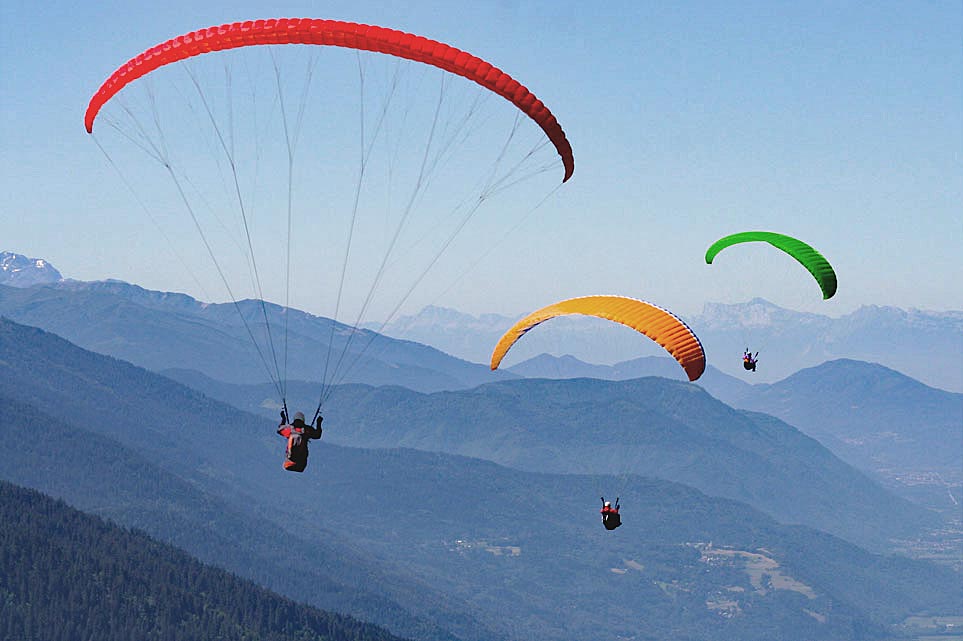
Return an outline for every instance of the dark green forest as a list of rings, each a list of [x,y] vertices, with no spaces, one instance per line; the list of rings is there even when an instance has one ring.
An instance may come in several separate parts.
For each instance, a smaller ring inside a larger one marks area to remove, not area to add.
[[[0,638],[27,641],[127,640],[188,641],[234,640],[291,641],[388,641],[397,638],[379,628],[344,616],[328,613],[289,600],[222,570],[206,566],[176,548],[158,542],[137,531],[126,529],[86,514],[39,493],[0,481]]]

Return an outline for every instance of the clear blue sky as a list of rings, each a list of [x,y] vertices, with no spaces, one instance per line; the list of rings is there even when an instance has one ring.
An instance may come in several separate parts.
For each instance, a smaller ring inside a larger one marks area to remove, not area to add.
[[[190,281],[158,265],[172,260],[168,245],[154,235],[138,210],[115,195],[123,189],[83,127],[82,115],[91,94],[117,65],[153,44],[196,28],[242,19],[288,16],[322,17],[380,24],[438,39],[486,58],[525,83],[552,108],[574,145],[576,176],[505,244],[444,295],[411,299],[414,307],[431,302],[471,312],[521,313],[566,297],[595,293],[617,293],[644,298],[688,315],[700,311],[704,302],[741,302],[758,295],[789,308],[839,315],[866,303],[941,310],[963,308],[963,11],[959,2],[718,2],[714,3],[458,2],[164,2],[42,3],[7,0],[0,5],[0,176],[0,248],[49,259],[69,277],[84,279],[119,278],[157,289],[184,290],[203,298]],[[756,248],[709,267],[701,260],[706,246],[724,234],[749,229],[779,230],[811,242],[831,260],[839,275],[839,294],[825,303],[806,273]]]

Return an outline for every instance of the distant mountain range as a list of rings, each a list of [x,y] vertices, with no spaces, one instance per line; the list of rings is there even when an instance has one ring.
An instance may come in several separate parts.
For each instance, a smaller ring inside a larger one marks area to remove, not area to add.
[[[199,557],[320,607],[355,613],[412,639],[508,640],[522,636],[538,641],[615,637],[816,641],[893,638],[909,615],[949,613],[958,608],[958,575],[932,563],[880,556],[810,528],[781,525],[743,503],[711,497],[683,485],[651,478],[532,473],[476,459],[404,449],[369,450],[332,446],[330,439],[351,429],[344,406],[329,415],[325,437],[313,447],[308,472],[296,476],[280,470],[280,441],[271,422],[239,411],[154,373],[78,348],[48,333],[3,320],[0,324],[0,478],[43,491],[186,548]],[[806,458],[836,468],[815,443],[800,441],[777,422],[733,412],[695,387],[654,378],[624,383],[594,382],[536,427],[577,449],[600,438],[594,429],[572,430],[554,418],[569,409],[589,418],[603,412],[631,415],[631,399],[641,390],[651,417],[674,416],[699,406],[709,410],[706,427],[720,414],[756,465],[733,460],[729,475],[753,480],[775,448],[792,448],[783,465],[798,484],[809,484]],[[482,411],[492,401],[547,411],[560,397],[544,393],[585,382],[508,381],[481,387],[474,394]],[[379,417],[372,415],[382,392],[413,395],[409,389],[356,387],[367,404],[366,438],[378,438],[377,424],[391,432],[395,418],[415,419],[419,406]],[[610,534],[598,524],[598,489],[624,485],[624,527]],[[694,425],[677,421],[678,434],[645,431],[649,441],[688,443],[696,467],[704,455],[687,436],[708,437]],[[469,408],[467,391],[454,394],[447,417]],[[504,442],[504,433],[491,430],[481,442]],[[830,510],[840,492],[828,492],[822,498]],[[768,489],[773,495],[792,490],[777,482]]]
[[[933,388],[879,364],[841,359],[801,371],[775,384],[750,384],[709,367],[697,384],[732,407],[758,411],[776,416],[818,440],[840,458],[881,480],[887,487],[920,504],[940,511],[959,525],[959,503],[963,494],[963,395]],[[626,380],[646,376],[659,376],[685,382],[686,376],[673,359],[666,357],[644,357],[608,366],[587,364],[571,356],[557,357],[541,354],[509,369],[526,377],[556,379],[591,377],[609,380]]]
[[[571,357],[588,364],[613,366],[646,356],[666,356],[660,347],[622,325],[579,316],[563,317],[537,327],[515,346],[500,371],[487,371],[492,345],[516,319],[489,313],[477,317],[440,307],[428,307],[416,315],[395,319],[379,335],[367,329],[355,330],[336,321],[258,301],[242,300],[239,305],[202,303],[186,295],[150,291],[118,281],[85,282],[66,280],[47,262],[4,251],[0,256],[16,268],[0,273],[0,315],[53,331],[88,349],[116,356],[153,370],[194,369],[218,380],[241,383],[267,381],[281,371],[281,378],[401,385],[424,392],[472,387],[480,383],[512,378],[519,364],[542,354]],[[939,389],[963,393],[963,311],[936,312],[869,306],[839,318],[791,311],[759,299],[736,305],[707,304],[701,315],[685,319],[705,345],[710,368],[744,381],[774,382],[803,369],[841,358],[880,363]],[[741,352],[746,347],[760,352],[760,367],[749,379],[741,367]],[[332,377],[328,346],[333,355],[345,351],[349,369]],[[287,322],[288,350],[282,350],[280,333]],[[36,283],[52,287],[58,294],[36,289]],[[3,287],[30,287],[21,292]]]
[[[734,407],[768,413],[780,418],[836,449],[847,459],[857,462],[861,468],[890,473],[921,472],[938,472],[957,481],[963,481],[963,395],[928,386],[899,372],[881,365],[848,359],[838,359],[802,370],[774,384],[751,384],[723,373],[710,366],[697,383],[715,397]],[[673,359],[666,357],[645,357],[608,366],[588,364],[569,356],[559,358],[543,354],[509,368],[512,372],[528,378],[566,379],[586,377],[617,381],[655,375],[683,382],[687,378]]]
[[[422,391],[469,388],[484,382],[514,378],[509,372],[491,372],[486,366],[458,359],[428,346],[388,337],[303,312],[253,300],[216,304],[203,303],[183,294],[152,291],[117,280],[89,282],[48,278],[53,268],[47,262],[7,252],[1,254],[13,265],[21,266],[13,277],[0,278],[0,316],[51,331],[87,349],[120,358],[155,371],[180,368],[195,369],[219,380],[238,382],[296,379],[332,382],[362,382],[379,385],[398,384]]]
[[[760,352],[760,366],[753,379],[758,382],[774,382],[802,369],[830,360],[845,358],[881,363],[940,389],[963,393],[963,311],[931,312],[890,307],[866,306],[838,318],[783,309],[759,298],[743,304],[706,304],[702,314],[683,319],[697,334],[705,347],[709,364],[730,375],[744,377],[740,357],[745,348]],[[611,365],[642,356],[664,355],[658,346],[620,325],[583,317],[563,317],[530,331],[514,348],[505,365],[509,367],[540,354],[570,355],[586,363]],[[477,317],[441,307],[427,307],[417,315],[400,318],[384,327],[384,334],[426,344],[469,361],[487,363],[497,340],[518,318],[489,314]]]
[[[523,377],[628,379],[654,375],[684,381],[683,371],[654,344],[624,327],[625,341],[651,349],[661,356],[645,356],[609,365],[588,364],[572,356],[554,357],[543,353],[496,372],[415,342],[387,338],[366,330],[359,332],[327,319],[254,301],[242,301],[239,305],[202,303],[186,295],[151,291],[119,281],[85,282],[58,280],[49,284],[17,288],[0,286],[0,315],[56,332],[85,347],[161,372],[172,372],[186,382],[195,371],[208,378],[241,384],[269,380],[266,368],[259,361],[247,329],[262,337],[265,315],[276,330],[287,322],[289,337],[287,375],[292,379],[314,380],[324,372],[320,362],[330,343],[335,354],[347,347],[351,367],[343,381],[380,385],[399,385],[421,392],[468,389],[485,382]],[[895,396],[882,405],[877,401],[888,393],[881,385],[875,391],[849,386],[862,400],[836,398],[826,415],[840,426],[836,430],[824,429],[821,418],[780,410],[788,402],[800,407],[825,407],[824,399],[805,386],[795,395],[790,385],[776,384],[785,401],[773,402],[770,395],[761,395],[765,385],[749,385],[761,379],[738,368],[733,377],[710,365],[698,384],[729,405],[773,414],[814,436],[850,463],[890,480],[898,479],[898,485],[935,489],[922,503],[930,506],[953,497],[941,485],[944,481],[953,487],[959,483],[959,439],[953,438],[954,421],[958,423],[960,396],[942,396],[938,412],[926,411],[924,429],[914,431],[908,421],[920,422],[913,395]],[[440,326],[452,336],[460,326],[472,332],[493,328],[506,319],[491,314],[474,319],[442,308],[432,308],[419,318],[429,327]],[[796,313],[759,303],[749,318],[754,325],[772,327],[776,315],[792,328]],[[556,319],[562,329],[566,323],[584,334],[587,344],[617,345],[619,341],[599,341],[609,335],[607,328],[585,329],[582,318]],[[6,252],[7,262],[21,266],[18,273],[42,278],[52,267],[47,263]],[[858,435],[847,432],[844,425],[863,421],[885,426],[869,437],[869,426]],[[258,398],[265,408],[276,411],[280,394],[276,387]],[[716,308],[717,326],[740,321],[733,309]],[[319,384],[290,383],[292,389],[312,389],[317,404]],[[824,324],[833,320],[809,314],[801,325]],[[531,342],[536,346],[540,328],[518,344],[520,349]],[[872,369],[863,369],[867,385],[878,377]],[[581,343],[558,334],[558,344]],[[958,363],[941,371],[963,370]],[[948,438],[949,447],[937,446]]]
[[[187,377],[192,371],[217,380],[244,384],[268,380],[268,369],[259,359],[247,329],[262,339],[258,344],[268,353],[263,331],[265,315],[276,331],[287,323],[289,341],[286,373],[290,379],[316,380],[323,374],[322,355],[347,349],[346,361],[353,364],[342,381],[379,385],[399,385],[421,392],[468,389],[482,383],[519,377],[628,379],[654,375],[684,381],[683,371],[654,344],[626,328],[609,323],[591,325],[591,320],[577,317],[557,319],[558,326],[548,323],[526,336],[517,347],[520,354],[554,340],[556,347],[583,344],[607,349],[630,344],[658,353],[605,365],[587,363],[570,355],[559,357],[541,353],[496,372],[415,342],[391,339],[366,330],[358,331],[324,318],[255,301],[241,301],[239,305],[202,303],[186,295],[151,291],[119,281],[82,282],[66,280],[46,261],[6,252],[2,255],[9,283],[47,283],[15,288],[0,285],[0,315],[58,333],[86,348],[114,356],[156,371],[176,371]],[[944,399],[921,417],[913,402],[934,403],[920,395],[898,395],[879,402],[888,392],[884,385],[869,389],[879,377],[872,368],[858,370],[865,375],[864,388],[842,381],[863,400],[835,398],[838,402],[829,406],[806,385],[794,394],[791,383],[775,383],[784,400],[776,402],[757,376],[737,367],[735,377],[717,369],[711,362],[698,384],[729,405],[774,414],[822,441],[838,455],[862,469],[916,485],[959,483],[959,441],[952,430],[959,421],[959,397],[932,389],[930,397]],[[841,321],[815,315],[800,315],[758,301],[748,306],[709,306],[712,331],[721,331],[731,323],[770,328],[782,324],[796,332],[824,326],[838,333]],[[509,319],[493,315],[471,317],[440,308],[430,308],[417,317],[398,322],[427,331],[426,340],[498,332]],[[939,356],[922,358],[949,380],[963,369],[951,350]],[[916,316],[916,329],[903,328],[904,335],[936,330],[940,318],[953,320],[954,313]],[[806,408],[829,407],[824,418],[780,409],[787,403]],[[876,423],[875,437],[868,426],[855,435],[845,425]],[[267,407],[276,408],[279,389],[262,397]],[[963,335],[945,326],[949,338],[963,343]],[[836,380],[819,370],[824,386]],[[824,420],[837,423],[838,429],[824,429]],[[941,358],[953,361],[951,366],[937,366]],[[759,370],[768,370],[765,356]]]
[[[114,356],[156,371],[174,368],[196,369],[220,380],[239,382],[264,381],[280,378],[321,380],[326,371],[325,358],[330,353],[329,380],[380,384],[399,384],[423,391],[466,388],[488,381],[515,377],[507,372],[490,372],[488,367],[458,359],[421,344],[389,338],[295,310],[249,300],[233,304],[204,304],[186,295],[150,291],[118,281],[87,282],[63,281],[53,284],[23,288],[0,287],[0,315],[57,333],[88,349]],[[273,329],[273,352],[264,327],[268,325]],[[344,352],[340,377],[331,376]],[[287,348],[284,352],[281,331],[287,330]]]
[[[841,359],[800,371],[773,385],[756,385],[740,390],[726,390],[717,396],[733,406],[767,412],[796,426],[826,445],[839,456],[857,466],[907,486],[931,484],[950,487],[963,485],[963,395],[929,387],[898,372],[877,364]]]
[[[331,425],[331,442],[373,448],[402,447],[482,458],[527,471],[588,474],[639,474],[682,482],[709,494],[744,501],[786,522],[808,524],[874,549],[886,549],[894,539],[917,535],[939,525],[935,515],[890,494],[828,452],[819,443],[769,415],[735,411],[693,385],[652,377],[618,382],[583,379],[561,381],[527,380],[485,385],[471,390],[423,394],[397,387],[339,386],[324,413]],[[273,417],[275,410],[264,403],[271,391],[266,387],[238,386],[201,379],[194,375],[180,380],[211,396],[245,410]],[[311,386],[291,385],[292,408],[303,398],[309,403]]]

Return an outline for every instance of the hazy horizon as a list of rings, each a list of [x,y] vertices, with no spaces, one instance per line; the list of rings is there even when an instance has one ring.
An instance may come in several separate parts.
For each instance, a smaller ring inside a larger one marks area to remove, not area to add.
[[[757,297],[746,300],[727,302],[708,300],[703,303],[703,308],[694,315],[703,314],[708,306],[741,306],[757,303],[763,303],[778,308],[800,313],[814,314],[833,319],[838,319],[865,308],[890,308],[908,312],[939,314],[963,314],[963,309],[932,309],[867,303],[849,311],[839,311],[834,314],[817,311],[812,312],[778,304],[761,297]],[[491,311],[471,312],[452,306],[430,303],[424,306],[407,314],[398,315],[392,320],[399,322],[408,317],[417,316],[432,308],[451,311],[477,319],[490,315],[508,318],[518,318],[533,310],[523,309],[507,313]],[[159,289],[155,290],[147,287],[140,283],[107,277],[84,280],[63,274],[63,281],[90,282],[118,282],[140,287],[150,291],[186,295],[203,304],[231,304],[230,299],[222,300],[210,300],[198,297],[186,291]],[[57,264],[41,256],[27,256],[13,250],[0,248],[0,253],[7,252],[24,256],[31,260],[39,259],[63,273]],[[381,324],[385,319],[369,319],[364,325],[369,326]],[[317,316],[325,316],[292,306],[291,309]],[[283,302],[264,299],[267,303],[284,308]]]

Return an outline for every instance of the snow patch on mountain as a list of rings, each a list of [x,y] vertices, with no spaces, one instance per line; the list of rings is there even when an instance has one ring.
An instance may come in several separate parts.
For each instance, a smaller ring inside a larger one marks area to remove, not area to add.
[[[48,262],[41,258],[32,258],[9,251],[1,251],[0,256],[0,285],[24,288],[40,284],[48,284],[63,281],[61,273]]]

